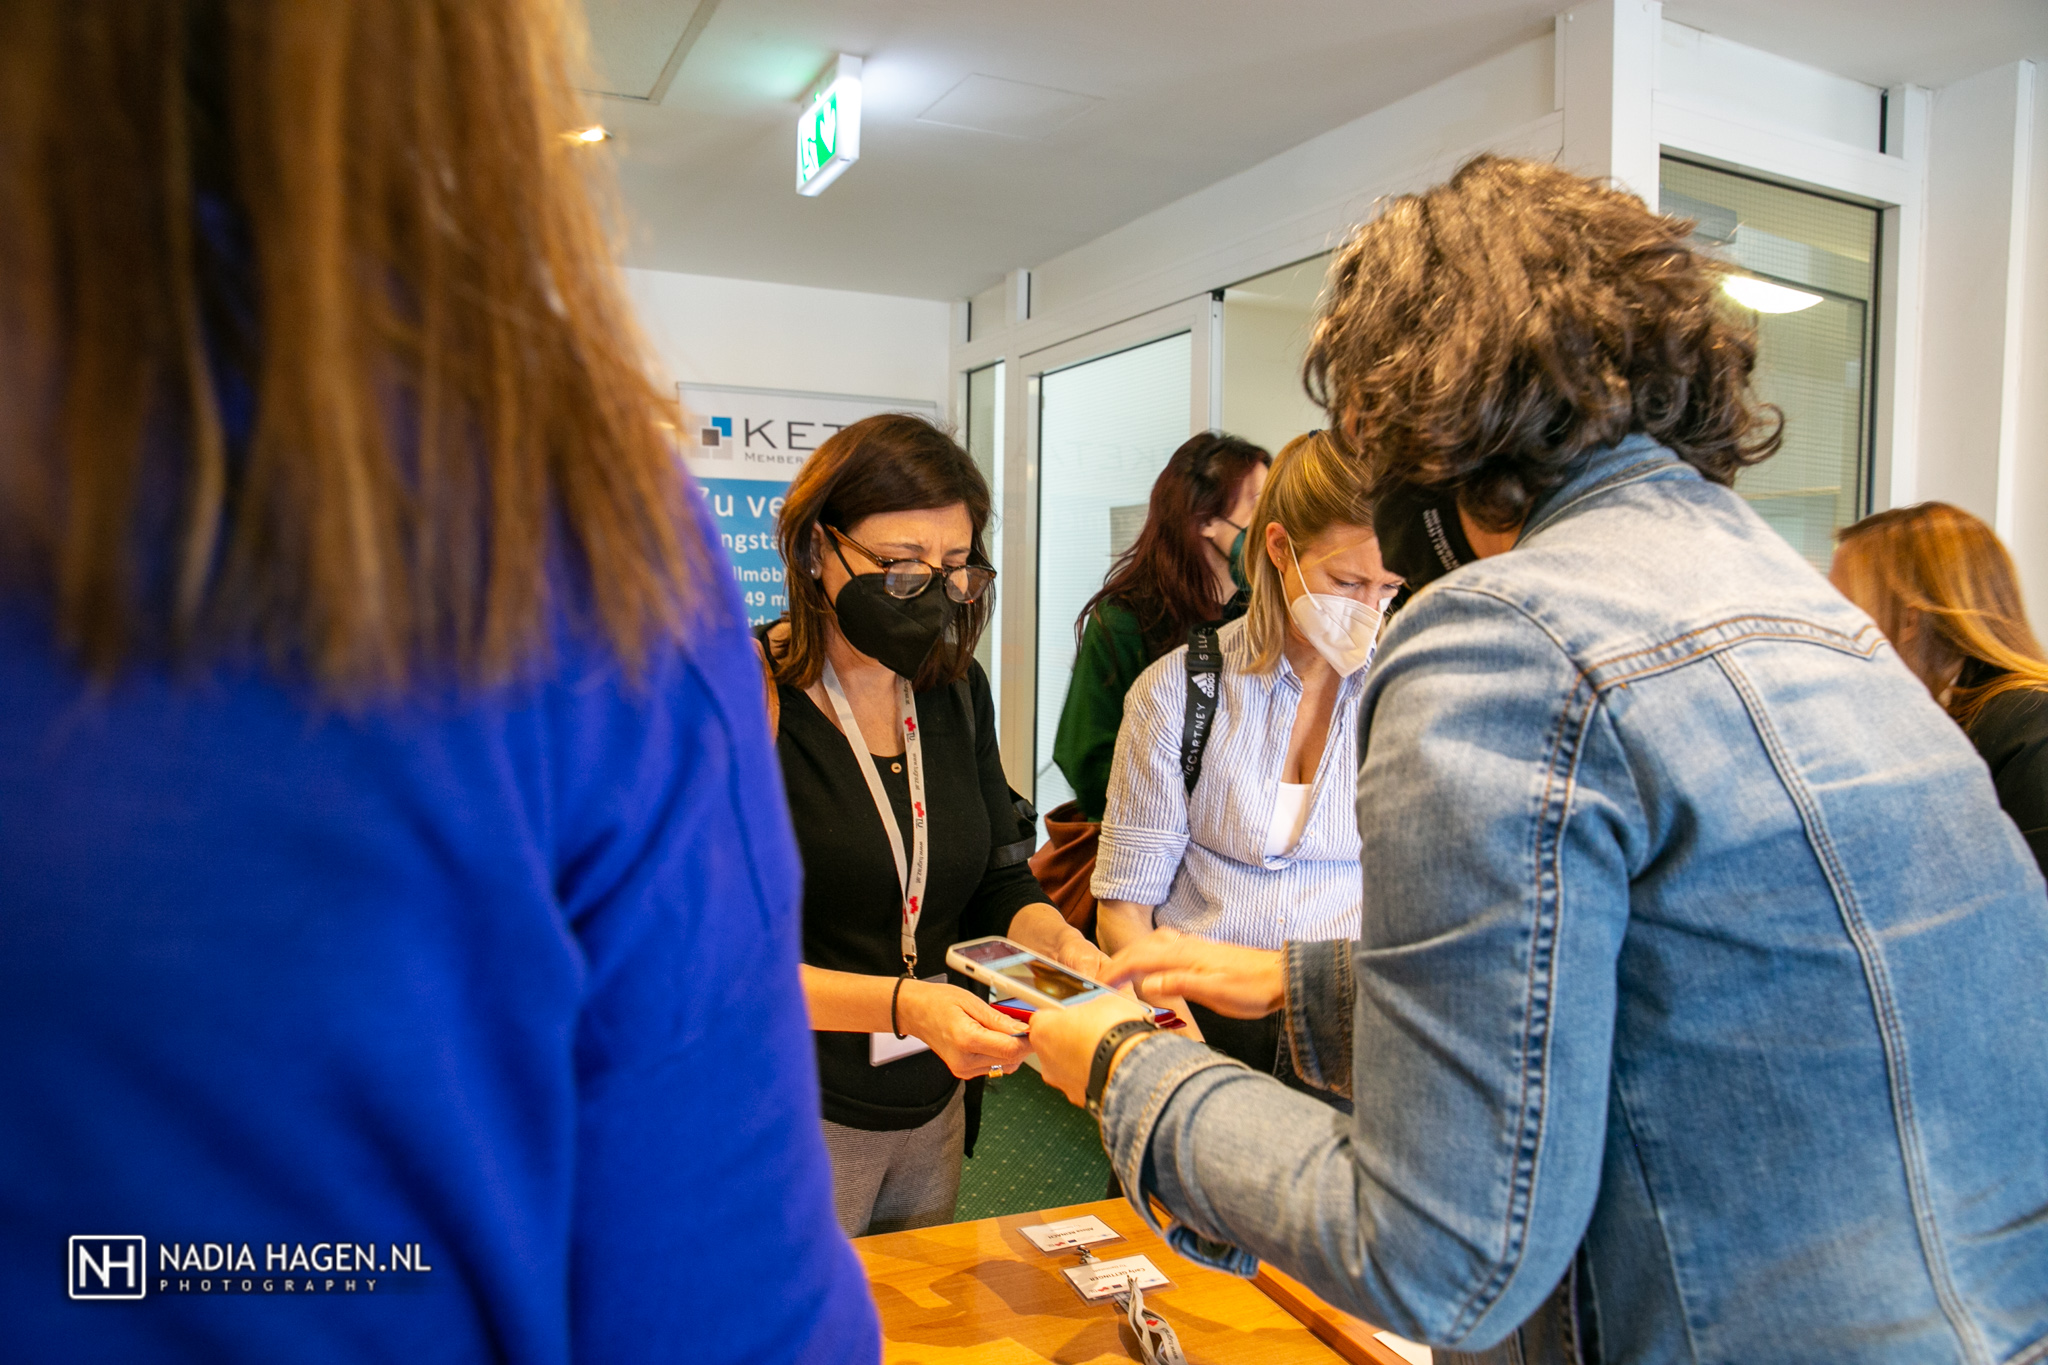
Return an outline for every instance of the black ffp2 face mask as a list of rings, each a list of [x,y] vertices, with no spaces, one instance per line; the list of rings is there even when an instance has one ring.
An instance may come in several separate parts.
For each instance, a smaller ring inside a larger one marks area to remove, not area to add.
[[[1401,483],[1376,499],[1373,525],[1383,566],[1403,579],[1409,595],[1451,571],[1478,558],[1462,528],[1454,491]]]
[[[887,593],[882,573],[854,574],[837,594],[833,604],[840,630],[849,645],[906,679],[915,680],[933,650],[953,626],[957,610],[940,576],[935,574],[921,593],[911,598],[899,598]]]

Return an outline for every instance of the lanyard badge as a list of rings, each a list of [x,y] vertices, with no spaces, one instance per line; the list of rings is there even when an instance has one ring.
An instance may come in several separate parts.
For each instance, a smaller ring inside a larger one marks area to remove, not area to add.
[[[915,700],[910,682],[899,675],[896,680],[898,721],[903,741],[912,815],[912,837],[907,856],[899,822],[830,660],[824,663],[822,680],[847,743],[852,748],[889,842],[901,892],[900,944],[905,976],[915,978],[917,958],[916,930],[921,917],[928,874],[928,847],[925,778]]]

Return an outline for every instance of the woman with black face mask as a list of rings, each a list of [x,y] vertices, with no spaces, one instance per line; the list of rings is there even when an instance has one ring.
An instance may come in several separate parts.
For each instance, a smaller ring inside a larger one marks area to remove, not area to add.
[[[1051,906],[1026,864],[1032,832],[1013,807],[998,748],[991,692],[972,651],[992,608],[994,575],[981,540],[991,507],[987,486],[968,456],[944,433],[917,417],[886,413],[844,428],[811,455],[787,493],[778,533],[788,576],[788,614],[761,632],[779,760],[804,868],[803,979],[817,1050],[838,1217],[849,1236],[950,1222],[957,1198],[966,1124],[961,1080],[1010,1071],[1031,1051],[1022,1024],[991,1008],[967,979],[947,980],[945,950],[960,940],[1000,933],[1091,975],[1107,966],[1104,957]]]

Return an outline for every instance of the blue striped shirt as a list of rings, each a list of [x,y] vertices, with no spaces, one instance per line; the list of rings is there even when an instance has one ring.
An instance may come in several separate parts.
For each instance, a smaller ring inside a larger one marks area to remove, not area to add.
[[[1185,646],[1158,660],[1132,686],[1119,732],[1092,886],[1096,897],[1155,906],[1154,924],[1246,946],[1278,949],[1285,941],[1355,938],[1359,932],[1361,892],[1360,841],[1354,809],[1359,701],[1368,669],[1343,682],[1310,797],[1310,812],[1300,840],[1283,856],[1268,857],[1265,850],[1302,687],[1285,658],[1269,673],[1251,672],[1243,620],[1220,630],[1223,664],[1218,712],[1195,792],[1186,793],[1179,761],[1187,681]]]

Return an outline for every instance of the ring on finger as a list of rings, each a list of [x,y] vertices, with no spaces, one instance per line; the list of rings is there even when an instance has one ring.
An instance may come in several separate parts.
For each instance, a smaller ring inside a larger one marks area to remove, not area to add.
[[[995,1063],[990,1066],[988,1074],[990,1078],[996,1078],[1001,1077],[1004,1073],[1004,1066],[1000,1063]]]

